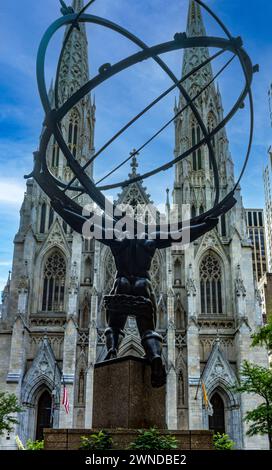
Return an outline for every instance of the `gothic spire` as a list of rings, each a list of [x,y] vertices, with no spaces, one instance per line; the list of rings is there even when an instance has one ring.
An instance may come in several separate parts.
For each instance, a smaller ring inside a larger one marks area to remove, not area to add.
[[[75,27],[66,45],[61,67],[60,72],[60,77],[59,81],[60,87],[60,97],[62,103],[72,94],[76,91],[88,81],[89,77],[88,45],[85,25],[81,23],[78,31]],[[80,11],[84,5],[84,0],[73,0],[72,8],[76,11]],[[70,28],[69,25],[66,30],[66,35]]]
[[[206,36],[206,31],[204,23],[200,6],[193,0],[189,0],[189,4],[187,24],[187,28],[186,33],[188,37],[202,36]],[[182,74],[183,76],[188,73],[191,69],[195,67],[202,62],[204,62],[209,56],[209,52],[208,48],[204,47],[202,48],[195,48],[186,49],[184,53],[183,60]],[[206,77],[206,81],[210,81],[212,77],[212,68],[210,63],[204,67],[197,74],[200,81],[202,75]],[[206,83],[202,83],[202,87],[203,85]]]
[[[189,6],[187,24],[187,32],[186,30],[187,36],[193,37],[191,36],[205,36],[206,32],[202,16],[201,9],[200,5],[193,0],[189,0]]]

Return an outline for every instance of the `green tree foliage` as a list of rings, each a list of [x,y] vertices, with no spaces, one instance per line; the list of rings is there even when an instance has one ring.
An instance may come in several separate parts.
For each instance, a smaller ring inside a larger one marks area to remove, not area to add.
[[[26,449],[27,450],[35,451],[39,450],[43,450],[44,448],[44,442],[43,440],[39,441],[39,440],[34,441],[30,440],[27,440]]]
[[[267,324],[260,328],[257,332],[252,335],[252,346],[263,346],[267,349],[268,353],[272,351],[272,320],[270,320]]]
[[[135,440],[130,446],[129,449],[142,450],[166,450],[177,449],[177,441],[174,436],[168,435],[162,436],[157,429],[154,427],[147,430],[139,430],[138,435]]]
[[[112,439],[110,435],[110,434],[105,431],[102,430],[97,433],[93,433],[92,435],[88,436],[81,436],[81,442],[80,449],[85,450],[110,450],[112,447]]]
[[[213,437],[214,448],[217,450],[233,450],[235,444],[230,438],[227,434],[225,434],[216,433]]]
[[[14,414],[23,411],[18,402],[17,395],[0,392],[0,435],[2,435],[6,432],[12,432],[15,426],[18,422]]]
[[[241,373],[242,380],[234,387],[233,386],[234,391],[241,393],[253,393],[261,397],[264,401],[255,409],[247,412],[245,416],[245,421],[250,424],[247,434],[251,436],[259,434],[262,435],[268,435],[270,447],[272,450],[272,370],[246,361],[242,364]]]

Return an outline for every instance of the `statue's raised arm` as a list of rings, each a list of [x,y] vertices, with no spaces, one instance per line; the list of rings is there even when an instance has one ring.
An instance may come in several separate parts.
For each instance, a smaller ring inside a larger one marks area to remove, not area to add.
[[[155,240],[156,248],[161,249],[169,247],[174,244],[178,244],[185,245],[194,241],[206,233],[214,228],[218,223],[218,218],[211,217],[202,223],[199,223],[195,225],[188,225],[184,224],[184,226],[181,230],[175,231],[164,232],[160,231],[155,232],[151,234],[151,238]]]

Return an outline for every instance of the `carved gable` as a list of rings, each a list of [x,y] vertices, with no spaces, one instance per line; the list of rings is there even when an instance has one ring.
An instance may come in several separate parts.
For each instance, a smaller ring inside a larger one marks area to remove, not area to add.
[[[197,252],[199,255],[204,252],[210,249],[214,249],[219,255],[220,253],[225,261],[228,257],[225,249],[221,242],[220,238],[217,231],[215,230],[211,230],[213,231],[208,232],[203,236],[199,245],[197,248]]]
[[[41,252],[45,253],[47,251],[51,248],[54,247],[58,247],[67,255],[71,254],[70,253],[70,249],[66,239],[65,234],[61,225],[58,219],[58,217],[54,222],[43,245],[42,244]]]
[[[26,374],[23,380],[22,389],[22,403],[32,404],[35,399],[36,393],[41,386],[47,386],[51,391],[56,388],[56,384],[60,385],[61,379],[61,375],[58,367],[57,366],[56,359],[48,339],[47,337],[43,337],[42,343],[38,352],[30,368]]]
[[[210,394],[213,390],[213,389],[221,385],[224,389],[234,384],[237,380],[236,375],[229,362],[222,351],[220,347],[219,340],[216,340],[211,352],[203,374],[203,380],[208,391]]]

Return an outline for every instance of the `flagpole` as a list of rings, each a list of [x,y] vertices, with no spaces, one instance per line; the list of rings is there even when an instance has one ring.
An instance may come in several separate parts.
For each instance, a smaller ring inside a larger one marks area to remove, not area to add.
[[[195,400],[197,400],[198,393],[204,372],[206,368],[207,363],[206,363],[200,376],[195,397]],[[220,342],[219,332],[218,331],[218,327],[217,329],[217,336],[215,341],[218,342]]]
[[[54,420],[54,418],[55,403],[56,389],[55,379],[56,377],[56,370],[57,364],[55,360],[54,372],[53,381],[53,389],[51,395],[52,399],[51,402],[51,408],[50,423],[52,427]]]
[[[202,373],[201,373],[197,388],[195,398],[193,399],[197,400],[199,390],[201,382],[202,382],[202,378],[205,370],[206,365],[203,369]]]

